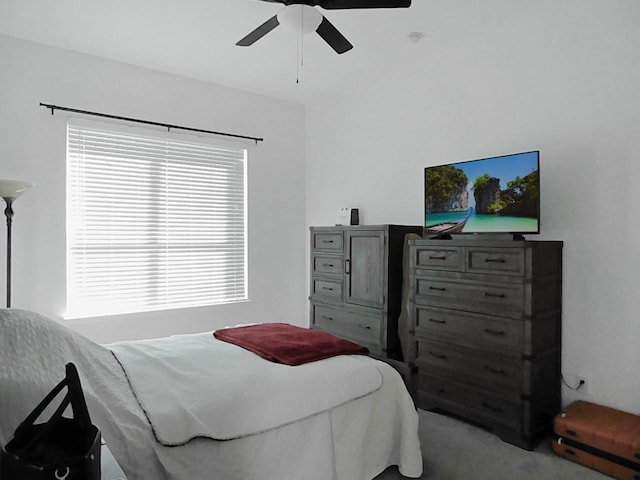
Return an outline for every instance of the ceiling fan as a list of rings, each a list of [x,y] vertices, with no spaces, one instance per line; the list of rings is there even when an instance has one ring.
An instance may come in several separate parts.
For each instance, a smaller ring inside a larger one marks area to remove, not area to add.
[[[408,8],[411,4],[411,0],[261,0],[272,3],[280,3],[286,5],[282,10],[236,43],[237,46],[249,46],[280,25],[294,29],[300,30],[304,33],[316,32],[323,39],[339,54],[344,53],[354,47],[315,7],[320,7],[327,10],[348,9],[402,8]]]

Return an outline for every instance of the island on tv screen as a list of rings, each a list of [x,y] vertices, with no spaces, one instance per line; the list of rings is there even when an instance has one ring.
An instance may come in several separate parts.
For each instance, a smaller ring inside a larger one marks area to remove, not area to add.
[[[528,152],[430,167],[425,168],[425,234],[444,235],[459,233],[539,233],[539,151]]]

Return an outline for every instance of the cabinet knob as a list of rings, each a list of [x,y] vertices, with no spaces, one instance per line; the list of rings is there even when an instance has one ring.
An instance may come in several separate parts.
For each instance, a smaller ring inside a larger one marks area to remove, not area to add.
[[[485,263],[505,263],[505,259],[500,257],[488,257],[484,259]]]
[[[488,365],[484,365],[483,369],[491,373],[501,375],[505,375],[507,374],[505,370],[492,367]]]
[[[429,318],[428,321],[432,323],[441,324],[445,324],[448,323],[444,320],[432,318]]]
[[[433,357],[440,359],[445,359],[448,357],[444,354],[442,354],[435,352],[431,351],[427,352]]]
[[[494,330],[489,328],[485,328],[484,331],[486,333],[491,335],[500,336],[505,335],[505,332],[502,330]]]
[[[505,298],[505,294],[503,293],[497,294],[499,293],[485,292],[485,297],[498,298]]]

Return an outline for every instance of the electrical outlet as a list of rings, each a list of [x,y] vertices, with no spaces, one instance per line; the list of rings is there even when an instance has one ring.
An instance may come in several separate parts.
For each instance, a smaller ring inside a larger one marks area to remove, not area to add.
[[[576,391],[582,394],[582,395],[586,395],[587,393],[587,389],[588,383],[586,378],[578,375],[576,377]]]
[[[581,396],[587,395],[587,389],[588,385],[587,378],[580,375],[571,373],[563,376],[563,384],[571,390],[577,394]]]

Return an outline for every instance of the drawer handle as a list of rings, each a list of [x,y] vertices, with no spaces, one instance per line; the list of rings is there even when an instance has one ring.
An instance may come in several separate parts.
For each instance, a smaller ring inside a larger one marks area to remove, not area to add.
[[[345,272],[348,276],[351,272],[350,271],[350,261],[351,260],[347,259],[345,261]]]
[[[432,323],[441,324],[445,324],[448,323],[444,320],[437,319],[433,318],[429,318],[428,321]]]
[[[327,315],[322,315],[322,319],[323,318],[326,320],[333,321],[334,319],[333,317],[325,316]]]
[[[330,263],[323,263],[323,266],[326,267],[332,267],[330,268],[334,267],[334,264]]]
[[[493,411],[491,412],[500,413],[504,412],[504,408],[500,407],[493,406],[485,402],[482,402],[482,406],[487,409]]]
[[[483,369],[486,371],[490,372],[490,373],[502,375],[506,375],[506,371],[503,369],[499,369],[491,367],[487,365],[484,365]]]
[[[485,297],[496,298],[505,298],[506,295],[503,293],[498,294],[496,293],[489,292],[485,292]]]
[[[485,333],[496,336],[500,336],[505,335],[505,332],[501,330],[494,330],[487,328],[485,328],[484,331]]]
[[[446,256],[444,255],[432,255],[428,257],[431,260],[446,260]]]
[[[322,240],[322,243],[327,243],[331,244],[335,242],[332,240]]]
[[[334,289],[333,287],[329,287],[323,286],[322,289],[323,290],[333,291]]]
[[[566,431],[567,434],[575,437],[576,435],[577,437],[577,433],[575,431],[568,429]]]
[[[358,327],[369,330],[371,330],[371,327],[370,326],[358,324]]]
[[[506,260],[504,258],[498,257],[488,257],[483,260],[487,263],[505,263]]]
[[[445,359],[448,357],[444,354],[440,354],[432,351],[427,352],[432,356],[439,359]]]
[[[429,290],[444,291],[446,291],[446,288],[444,287],[439,287],[429,286]]]

